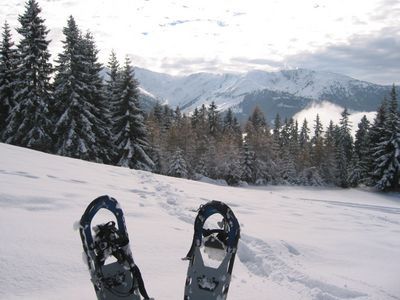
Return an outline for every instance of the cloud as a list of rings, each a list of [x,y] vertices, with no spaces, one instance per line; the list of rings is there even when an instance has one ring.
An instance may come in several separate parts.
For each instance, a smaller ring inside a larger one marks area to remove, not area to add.
[[[179,74],[187,74],[195,72],[211,72],[215,73],[228,72],[245,72],[250,70],[259,69],[269,71],[294,68],[305,68],[319,71],[330,71],[350,76],[354,78],[363,80],[379,84],[400,84],[400,30],[396,27],[387,27],[379,31],[371,34],[355,35],[350,38],[344,43],[335,44],[333,43],[321,49],[314,52],[303,52],[282,58],[264,57],[235,56],[228,58],[218,56],[212,57],[179,57],[175,56],[161,59],[158,65],[159,69],[168,73]]]
[[[180,73],[187,74],[201,72],[218,72],[221,68],[221,62],[216,58],[209,58],[209,59],[198,57],[193,58],[166,58],[162,59],[161,65],[161,69],[169,71],[169,73],[175,73],[178,69]]]
[[[389,22],[394,19],[396,23],[397,21],[398,23],[398,17],[400,14],[400,4],[398,0],[382,0],[379,6],[374,11],[372,15],[371,16],[371,20],[385,22],[386,25]]]
[[[261,67],[279,67],[279,68],[283,67],[283,65],[282,61],[275,60],[271,59],[261,58],[255,58],[239,57],[235,57],[231,59],[231,61],[234,65],[234,63],[248,64]]]
[[[159,24],[160,27],[174,27],[178,25],[181,25],[189,23],[206,22],[212,23],[220,27],[228,27],[229,25],[225,22],[220,20],[214,19],[205,19],[195,18],[197,19],[192,19],[176,20],[166,23]]]
[[[300,53],[286,58],[287,64],[296,67],[308,68],[318,70],[325,70],[345,74],[356,78],[381,84],[400,83],[400,32],[398,27],[386,27],[378,32],[367,35],[356,35],[349,39],[346,43],[329,45],[322,49],[313,53],[309,52]]]
[[[294,119],[298,121],[300,125],[303,123],[304,119],[307,119],[308,123],[311,133],[313,132],[314,125],[317,114],[319,115],[322,124],[325,130],[329,125],[329,122],[332,120],[334,124],[338,124],[341,118],[341,114],[345,108],[342,107],[327,101],[319,103],[313,103],[308,107],[294,115]],[[353,137],[358,129],[358,125],[365,114],[367,118],[372,123],[374,119],[377,112],[350,112],[349,120],[351,125],[351,130]]]

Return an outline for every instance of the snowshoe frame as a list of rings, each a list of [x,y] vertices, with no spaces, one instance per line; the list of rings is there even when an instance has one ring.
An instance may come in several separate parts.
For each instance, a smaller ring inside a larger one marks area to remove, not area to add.
[[[194,225],[194,234],[191,247],[185,259],[189,260],[189,264],[186,281],[185,288],[184,300],[221,300],[226,299],[228,291],[238,243],[240,236],[240,226],[235,216],[230,208],[225,204],[219,201],[214,200],[204,205],[200,206]],[[205,266],[200,249],[202,243],[204,232],[209,231],[203,229],[205,221],[211,216],[217,213],[221,215],[228,226],[225,243],[226,245],[226,254],[218,268],[214,268]]]
[[[119,204],[115,199],[108,196],[100,196],[91,202],[82,216],[79,229],[84,251],[84,253],[89,270],[91,278],[98,300],[118,300],[122,299],[129,300],[140,300],[142,295],[144,299],[149,299],[146,291],[144,285],[139,268],[135,265],[129,245],[129,239],[125,223],[123,212]],[[119,260],[110,264],[105,265],[96,253],[96,246],[94,238],[92,234],[91,225],[92,220],[96,214],[101,209],[106,209],[113,213],[116,218],[118,227],[118,234],[126,239],[127,243],[120,248],[122,254],[123,252],[123,261]]]

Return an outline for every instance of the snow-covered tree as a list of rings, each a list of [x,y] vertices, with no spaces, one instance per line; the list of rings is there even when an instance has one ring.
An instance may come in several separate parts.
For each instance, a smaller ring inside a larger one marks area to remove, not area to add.
[[[188,178],[189,173],[188,170],[187,164],[185,159],[184,159],[182,150],[178,148],[175,152],[171,158],[170,163],[168,170],[167,175],[180,178]]]
[[[249,183],[255,183],[255,168],[256,170],[255,162],[256,164],[254,152],[252,151],[247,143],[245,143],[243,147],[243,154],[242,165],[241,169],[242,169],[241,179]]]
[[[387,116],[388,106],[388,102],[385,96],[378,110],[372,125],[371,126],[369,131],[369,135],[370,145],[368,155],[371,159],[368,167],[368,171],[367,184],[373,187],[379,179],[379,174],[375,174],[374,171],[377,165],[375,153],[379,143],[381,139],[386,133],[385,125]]]
[[[118,95],[118,86],[120,70],[119,63],[117,59],[116,54],[114,51],[112,51],[107,65],[108,69],[107,76],[108,74],[108,78],[106,82],[106,97],[109,103],[109,106],[110,110],[113,110],[113,106],[116,101],[117,103]]]
[[[85,76],[86,89],[86,97],[96,110],[92,110],[93,118],[93,131],[96,137],[96,147],[97,154],[96,161],[107,163],[111,162],[114,155],[114,149],[111,142],[111,132],[110,103],[104,93],[103,78],[102,80],[101,72],[103,68],[102,64],[98,62],[98,52],[93,35],[88,31],[82,40]]]
[[[198,160],[195,166],[194,173],[204,176],[208,177],[209,175],[207,171],[206,162],[206,157],[204,153]]]
[[[65,38],[63,42],[63,52],[58,55],[54,85],[55,89],[54,94],[55,99],[53,109],[55,116],[54,136],[55,144],[55,153],[65,156],[100,162],[110,162],[110,158],[106,154],[110,149],[110,143],[105,144],[101,142],[104,137],[103,134],[99,134],[101,121],[100,118],[107,118],[99,113],[101,112],[91,92],[88,67],[89,62],[86,59],[84,45],[81,33],[73,17],[71,15],[67,21],[67,25],[63,30]]]
[[[273,139],[271,136],[269,127],[263,113],[259,107],[256,107],[246,123],[245,128],[246,138],[245,138],[249,148],[254,154],[254,159],[253,182],[258,180],[262,180],[266,181],[264,175],[268,174],[271,170],[265,169],[268,164],[269,166],[274,158],[273,147]]]
[[[6,21],[3,28],[2,39],[0,47],[0,141],[2,141],[2,133],[4,132],[7,123],[6,120],[10,114],[11,110],[15,106],[14,101],[14,95],[17,79],[16,72],[17,54],[12,40],[10,28]]]
[[[294,159],[290,152],[290,148],[288,147],[284,147],[283,149],[281,166],[279,166],[280,174],[280,178],[281,182],[287,184],[287,183],[292,184],[298,183],[297,182],[297,174]]]
[[[384,126],[384,132],[379,141],[374,153],[375,163],[374,175],[376,176],[377,180],[376,184],[377,188],[381,190],[398,189],[400,176],[400,118],[398,108],[398,101],[394,84],[391,93],[391,97]]]
[[[321,176],[319,171],[317,167],[310,167],[301,171],[301,172],[298,177],[298,184],[308,186],[320,186],[324,184],[325,183],[322,177]]]
[[[52,98],[51,91],[50,78],[52,71],[52,67],[50,63],[50,54],[48,50],[49,41],[46,39],[48,32],[44,24],[44,20],[40,16],[41,10],[36,0],[27,0],[25,7],[25,13],[19,16],[19,20],[20,26],[17,30],[21,37],[18,47],[18,52],[19,62],[17,72],[18,80],[14,96],[15,100],[15,104],[7,120],[7,126],[4,133],[4,138],[7,143],[23,146],[43,151],[48,151],[51,147],[52,142],[51,135],[51,126],[52,124],[49,113],[49,107]]]
[[[329,184],[336,184],[337,180],[337,176],[338,170],[337,172],[338,164],[337,166],[336,147],[335,126],[332,120],[331,120],[325,132],[324,140],[324,144],[323,159],[321,169],[321,174],[325,182]]]
[[[65,37],[63,44],[63,52],[59,54],[56,67],[56,74],[54,82],[54,104],[53,109],[55,116],[55,125],[54,129],[55,143],[55,153],[65,156],[89,160],[96,156],[91,152],[92,144],[96,139],[92,129],[91,114],[92,106],[85,97],[85,75],[81,39],[81,34],[73,17],[71,15],[67,22],[67,26],[62,30]]]
[[[139,105],[139,99],[138,83],[134,76],[130,60],[126,57],[125,65],[121,75],[119,98],[115,106],[114,116],[113,114],[114,122],[113,133],[115,138],[116,152],[116,160],[117,165],[138,169],[147,170],[152,170],[154,163],[148,154],[150,149],[147,138],[147,132],[144,123],[144,114]]]
[[[354,151],[354,156],[351,162],[351,170],[349,175],[350,177],[350,183],[352,186],[356,186],[361,183],[367,183],[369,168],[371,161],[372,157],[369,155],[370,151],[370,124],[365,114],[358,125],[358,129],[355,136]]]
[[[312,165],[316,167],[319,171],[322,163],[324,147],[323,146],[323,127],[318,114],[317,115],[315,120],[314,129],[314,135],[311,140],[311,159]]]
[[[212,102],[209,106],[207,112],[209,129],[209,133],[213,136],[215,137],[219,132],[220,131],[221,123],[220,114],[216,105],[214,101],[212,101]]]
[[[306,119],[304,119],[299,135],[299,151],[298,168],[299,172],[311,166],[311,154],[310,135],[310,130],[308,126],[308,123]]]
[[[226,160],[222,169],[224,176],[225,181],[230,185],[234,186],[239,184],[240,181],[242,176],[242,170],[240,161],[239,154],[237,151],[233,151],[228,155],[228,159]]]
[[[353,139],[351,133],[351,125],[349,121],[349,114],[346,108],[341,114],[339,130],[337,138],[336,148],[336,152],[338,167],[338,175],[339,185],[345,188],[349,186],[348,178],[349,180],[350,163],[352,159],[353,151]]]
[[[241,130],[240,125],[236,117],[235,117],[231,108],[229,108],[223,119],[222,131],[224,137],[228,137],[235,144],[240,146],[242,142],[242,134]]]

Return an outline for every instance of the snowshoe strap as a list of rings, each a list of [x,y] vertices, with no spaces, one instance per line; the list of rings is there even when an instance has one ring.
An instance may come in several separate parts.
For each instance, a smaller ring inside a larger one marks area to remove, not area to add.
[[[117,201],[113,198],[108,196],[101,196],[92,201],[84,213],[80,221],[80,223],[83,233],[84,231],[85,242],[89,250],[93,250],[95,246],[92,235],[90,226],[93,218],[98,211],[103,208],[108,210],[112,212],[116,217],[118,224],[118,229],[121,236],[128,236],[124,218],[122,210],[119,205]]]
[[[150,299],[145,288],[143,279],[140,271],[138,267],[136,265],[130,269],[134,278],[136,278],[138,284],[138,288],[140,293],[143,297],[145,299]]]
[[[194,252],[194,248],[200,246],[202,241],[203,235],[207,236],[208,235],[217,232],[220,234],[222,230],[218,229],[212,230],[207,230],[203,229],[204,224],[207,219],[212,215],[218,213],[222,215],[225,221],[228,225],[228,231],[223,233],[227,235],[223,239],[227,247],[226,251],[229,253],[235,253],[237,249],[237,245],[240,237],[240,226],[234,214],[230,208],[225,204],[219,201],[214,200],[202,206],[200,206],[198,214],[195,220],[194,229],[194,234],[192,244],[190,249],[187,255],[186,254],[186,259],[192,259]]]

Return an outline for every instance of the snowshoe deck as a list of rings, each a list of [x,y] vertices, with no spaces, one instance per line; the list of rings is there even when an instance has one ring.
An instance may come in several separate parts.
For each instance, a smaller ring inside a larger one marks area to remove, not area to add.
[[[135,264],[129,246],[129,240],[124,218],[123,212],[118,203],[115,199],[108,196],[101,196],[91,202],[82,216],[80,223],[80,233],[84,251],[92,281],[98,300],[140,300],[142,295],[144,299],[150,299],[147,294],[139,269]],[[91,223],[93,218],[100,209],[106,209],[112,212],[116,218],[118,227],[117,229],[114,222],[109,222],[105,224],[101,224],[95,227],[95,237],[92,233]],[[118,261],[106,265],[106,260],[110,256],[114,257]]]
[[[194,235],[191,247],[185,259],[189,260],[189,264],[186,281],[184,300],[222,300],[227,298],[238,242],[240,235],[240,226],[235,216],[229,207],[223,203],[218,201],[212,201],[200,207],[194,226]],[[202,246],[217,249],[217,251],[224,251],[225,254],[219,266],[215,268],[205,265],[201,249]],[[204,224],[208,218],[215,214],[221,214],[224,220],[225,228],[221,229],[208,230],[203,228]]]

